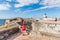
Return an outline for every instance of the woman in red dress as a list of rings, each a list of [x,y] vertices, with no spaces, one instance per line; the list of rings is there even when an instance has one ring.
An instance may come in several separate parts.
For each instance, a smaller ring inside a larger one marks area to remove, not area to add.
[[[24,21],[25,20],[22,20],[21,31],[22,29],[22,34],[25,35],[26,35],[26,25]]]

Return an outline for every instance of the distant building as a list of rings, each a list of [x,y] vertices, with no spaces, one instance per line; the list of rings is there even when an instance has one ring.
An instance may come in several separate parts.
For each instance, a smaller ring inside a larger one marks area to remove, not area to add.
[[[46,13],[42,16],[45,18],[47,18],[47,14]]]
[[[43,20],[48,21],[57,21],[57,18],[48,18],[47,14],[45,12]]]

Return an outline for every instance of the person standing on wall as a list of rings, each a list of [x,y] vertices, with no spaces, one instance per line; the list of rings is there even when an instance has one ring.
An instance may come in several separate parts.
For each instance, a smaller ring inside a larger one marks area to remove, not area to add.
[[[22,34],[23,36],[27,34],[26,29],[26,25],[23,19],[22,21],[21,28]]]

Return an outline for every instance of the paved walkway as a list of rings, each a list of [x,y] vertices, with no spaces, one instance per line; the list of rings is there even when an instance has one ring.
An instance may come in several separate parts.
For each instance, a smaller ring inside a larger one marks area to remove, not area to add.
[[[12,40],[16,38],[21,34],[19,33],[15,33],[17,34],[11,35],[11,36],[6,39],[8,40]]]
[[[51,36],[43,35],[34,35],[36,36],[32,35],[30,35],[24,36],[20,35],[14,39],[12,40],[60,40],[60,38],[55,37]]]

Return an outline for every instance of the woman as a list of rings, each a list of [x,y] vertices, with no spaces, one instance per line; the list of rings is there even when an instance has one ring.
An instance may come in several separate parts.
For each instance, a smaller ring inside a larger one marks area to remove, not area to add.
[[[25,20],[22,20],[21,31],[22,29],[22,34],[24,35],[28,34],[26,32],[26,25],[24,21]]]

